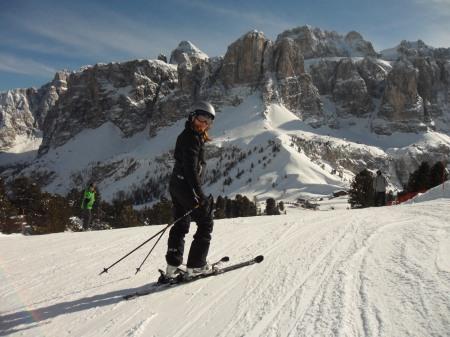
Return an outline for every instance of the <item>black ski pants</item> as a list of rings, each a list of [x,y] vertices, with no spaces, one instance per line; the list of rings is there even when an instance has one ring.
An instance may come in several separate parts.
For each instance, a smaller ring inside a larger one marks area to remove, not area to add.
[[[202,267],[206,264],[206,260],[210,246],[211,236],[213,229],[212,205],[206,205],[197,208],[188,216],[186,216],[174,224],[169,232],[168,247],[166,258],[167,263],[174,266],[178,266],[182,264],[185,244],[185,236],[189,231],[191,220],[196,221],[197,229],[190,247],[187,263],[187,267],[194,268]],[[195,207],[195,200],[184,181],[179,180],[174,176],[170,184],[170,192],[173,204],[173,211],[174,219],[180,218],[190,210]]]

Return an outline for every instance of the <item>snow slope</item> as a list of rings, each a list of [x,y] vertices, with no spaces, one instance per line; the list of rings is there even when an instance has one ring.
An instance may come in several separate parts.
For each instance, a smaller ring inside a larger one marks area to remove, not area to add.
[[[6,151],[0,151],[0,166],[10,166],[26,162],[32,162],[36,156],[39,148],[42,142],[42,138],[38,137],[22,135],[17,135],[15,138],[15,145],[10,148]]]
[[[224,156],[208,158],[207,175],[214,169],[224,172],[227,165],[237,158],[225,159],[232,149],[238,149],[237,157],[243,153],[248,156],[212,184],[206,184],[205,191],[216,196],[220,194],[232,197],[238,193],[264,200],[269,197],[287,200],[329,195],[334,191],[347,188],[355,173],[334,163],[315,158],[315,154],[310,155],[292,145],[292,137],[298,137],[306,142],[327,143],[337,151],[345,151],[335,155],[342,158],[347,153],[359,154],[353,161],[363,158],[360,165],[367,166],[366,159],[375,158],[372,162],[385,163],[393,188],[398,182],[392,159],[407,157],[412,154],[421,155],[435,144],[450,145],[450,136],[432,131],[420,134],[405,134],[399,133],[389,136],[371,134],[368,121],[363,119],[352,119],[340,129],[325,127],[314,129],[282,105],[276,104],[264,105],[258,92],[248,95],[239,106],[223,106],[218,114],[211,133],[213,140],[211,153],[223,151]],[[150,179],[159,179],[170,171],[173,163],[170,153],[173,148],[176,137],[184,127],[184,119],[160,129],[155,137],[149,137],[148,129],[127,139],[115,125],[108,122],[96,129],[87,129],[73,137],[70,141],[38,158],[20,173],[32,176],[50,176],[45,191],[66,195],[73,187],[78,189],[92,179],[96,181],[104,200],[111,201],[119,191],[129,192],[142,186]],[[7,157],[18,154],[0,154],[0,162],[7,162]],[[280,152],[272,152],[272,143],[279,145]],[[233,179],[230,185],[223,184],[227,176]],[[336,168],[340,175],[332,173]],[[317,157],[322,156],[317,148]]]
[[[235,263],[262,253],[266,258],[261,264],[128,301],[121,300],[122,295],[144,287],[158,276],[157,269],[164,266],[165,243],[159,244],[140,274],[133,274],[150,247],[146,247],[109,271],[107,275],[97,276],[100,271],[160,229],[161,227],[142,227],[99,232],[67,233],[28,237],[17,235],[0,237],[0,336],[192,336],[198,337],[227,336],[450,336],[450,216],[448,211],[450,203],[448,198],[418,204],[356,210],[343,210],[316,212],[288,208],[288,214],[280,216],[217,220],[210,255],[211,261],[228,254]]]
[[[407,201],[406,204],[418,203],[437,199],[442,198],[450,198],[450,181],[446,181],[446,182],[429,190],[426,192],[418,195],[410,200]]]

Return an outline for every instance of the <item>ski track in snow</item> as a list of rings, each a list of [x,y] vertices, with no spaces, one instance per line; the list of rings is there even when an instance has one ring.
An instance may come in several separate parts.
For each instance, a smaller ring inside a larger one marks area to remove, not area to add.
[[[450,336],[450,264],[448,260],[450,237],[449,200],[442,200],[406,206],[322,212],[304,211],[289,209],[286,216],[262,217],[222,220],[216,222],[210,253],[211,262],[227,254],[233,264],[263,253],[266,259],[260,264],[127,301],[121,300],[124,294],[135,291],[158,277],[157,268],[164,266],[165,242],[159,245],[141,273],[133,277],[135,269],[147,252],[147,247],[101,277],[97,276],[100,271],[157,231],[159,227],[136,228],[101,232],[67,233],[35,237],[16,236],[2,239],[0,250],[0,336],[162,336],[215,336],[219,337],[302,336]],[[188,247],[195,229],[194,225],[186,241]]]

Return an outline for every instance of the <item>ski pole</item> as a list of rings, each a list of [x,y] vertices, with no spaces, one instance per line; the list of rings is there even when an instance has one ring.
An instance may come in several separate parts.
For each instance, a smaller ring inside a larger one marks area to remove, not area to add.
[[[147,255],[138,268],[136,268],[136,270],[135,274],[137,274],[140,270],[143,265],[154,249],[168,228],[167,226],[162,232],[157,240]]]
[[[136,271],[135,276],[139,271],[140,273],[141,268],[156,246],[164,234],[165,232],[169,227],[169,226],[164,229],[164,230],[147,255],[144,259],[143,261],[137,269],[136,267]],[[200,206],[196,206],[194,209],[198,207]],[[209,197],[212,198],[212,196]],[[173,225],[175,222],[172,224]]]
[[[167,229],[185,217],[192,213],[195,209],[199,207],[198,205],[192,209],[187,212],[182,216],[177,219],[170,224],[169,224],[163,229],[142,243],[134,249],[128,253],[108,267],[104,268],[102,272],[98,275],[101,275],[108,272],[108,270],[123,260],[137,250],[153,239],[157,236],[164,233]]]

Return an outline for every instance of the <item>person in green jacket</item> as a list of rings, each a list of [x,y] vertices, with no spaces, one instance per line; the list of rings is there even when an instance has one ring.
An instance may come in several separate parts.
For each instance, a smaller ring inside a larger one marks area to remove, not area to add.
[[[87,230],[90,227],[92,214],[92,208],[95,201],[95,185],[94,183],[90,183],[88,187],[84,192],[83,197],[81,204],[81,207],[83,211],[83,230]]]

